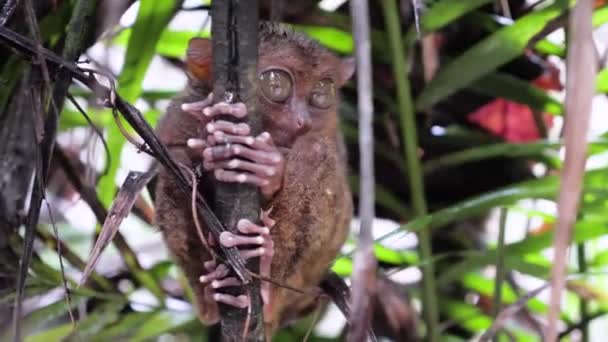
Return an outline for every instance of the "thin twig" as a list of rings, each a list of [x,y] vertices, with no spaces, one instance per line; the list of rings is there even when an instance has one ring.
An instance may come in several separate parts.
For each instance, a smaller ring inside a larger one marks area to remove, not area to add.
[[[73,312],[72,307],[72,302],[71,297],[70,290],[68,286],[65,273],[65,269],[63,261],[63,257],[62,248],[61,244],[57,243],[56,247],[59,261],[60,268],[60,272],[62,279],[62,285],[64,289],[65,293],[65,297],[68,310],[68,314],[73,327],[75,327],[76,323]],[[51,223],[53,233],[57,241],[61,240],[60,239],[59,234],[52,211],[51,207],[45,197],[44,201],[46,205],[49,216]]]
[[[507,321],[511,317],[526,306],[529,300],[537,296],[537,295],[548,287],[549,287],[550,283],[546,283],[541,286],[529,292],[514,303],[501,310],[492,324],[488,330],[480,337],[479,342],[489,342],[503,326]]]
[[[7,0],[4,4],[4,5],[0,11],[0,26],[4,26],[10,18],[15,9],[18,4],[18,0]]]
[[[180,163],[177,164],[190,174],[191,178],[192,186],[192,194],[191,207],[193,219],[197,232],[199,238],[201,242],[205,248],[212,256],[216,262],[220,258],[214,250],[210,246],[206,239],[198,217],[198,213],[196,210],[196,199],[198,188],[198,183],[196,174],[192,170],[186,166]]]
[[[99,129],[92,121],[84,109],[80,105],[72,95],[68,92],[67,97],[69,100],[77,109],[85,119],[91,128],[97,135],[101,141],[105,151],[106,155],[106,166],[103,174],[106,174],[110,164],[111,164],[111,156],[109,148],[107,142],[102,133]]]
[[[350,5],[356,48],[359,125],[360,175],[359,207],[360,221],[357,250],[355,254],[353,272],[353,288],[351,302],[352,309],[350,318],[351,322],[346,341],[360,341],[365,340],[369,327],[373,310],[372,295],[375,290],[376,282],[375,275],[377,264],[373,250],[372,226],[374,217],[375,189],[373,151],[373,112],[371,48],[369,22],[369,13],[367,0],[352,0]]]
[[[550,306],[548,318],[547,341],[555,341],[558,335],[557,328],[557,322],[560,312],[562,292],[565,286],[566,264],[568,249],[571,239],[572,227],[576,220],[585,167],[586,153],[586,137],[589,126],[592,100],[595,90],[595,76],[597,67],[593,45],[592,28],[593,1],[588,0],[577,2],[570,15],[569,27],[570,31],[570,37],[568,45],[566,94],[565,141],[566,152],[557,205],[558,209],[558,218],[554,240],[554,260],[551,276],[551,286]]]

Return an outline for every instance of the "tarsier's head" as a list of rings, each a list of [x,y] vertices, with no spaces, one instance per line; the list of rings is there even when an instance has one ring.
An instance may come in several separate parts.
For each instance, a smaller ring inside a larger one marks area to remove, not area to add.
[[[355,64],[353,58],[340,58],[304,34],[296,32],[284,25],[264,22],[260,27],[259,34],[258,81],[258,111],[264,115],[264,128],[272,134],[275,142],[281,146],[290,146],[297,137],[309,131],[330,133],[336,129],[339,100],[338,90],[347,82],[354,72]],[[212,79],[211,67],[212,61],[211,40],[193,37],[189,44],[187,55],[188,72],[192,82],[211,83]]]

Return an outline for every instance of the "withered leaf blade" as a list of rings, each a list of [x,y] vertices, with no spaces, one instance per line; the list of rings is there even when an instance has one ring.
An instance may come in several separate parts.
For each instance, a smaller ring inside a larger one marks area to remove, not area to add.
[[[127,217],[135,203],[141,191],[156,173],[153,169],[145,173],[140,172],[130,171],[118,193],[111,207],[108,215],[105,220],[98,238],[93,248],[79,284],[80,286],[85,283],[88,279],[100,258],[101,254],[115,236],[123,220]]]

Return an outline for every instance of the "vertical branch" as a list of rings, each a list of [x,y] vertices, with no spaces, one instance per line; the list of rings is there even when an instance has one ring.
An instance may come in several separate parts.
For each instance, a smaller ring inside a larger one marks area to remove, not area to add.
[[[561,295],[565,286],[567,251],[571,239],[572,227],[576,220],[582,185],[586,156],[586,138],[590,117],[592,98],[595,92],[596,61],[592,35],[592,26],[593,0],[582,0],[577,2],[569,18],[570,37],[568,45],[567,68],[565,134],[565,143],[566,153],[557,206],[558,210],[558,219],[554,243],[554,265],[551,276],[551,285],[550,308],[548,319],[547,341],[556,341],[557,335],[557,322],[560,313]]]
[[[357,76],[359,119],[360,179],[360,197],[359,206],[360,220],[359,241],[354,260],[352,301],[351,309],[350,328],[347,338],[348,341],[364,341],[367,335],[372,311],[372,303],[370,299],[375,289],[375,273],[377,265],[373,250],[372,224],[374,217],[374,188],[375,190],[373,151],[373,129],[372,124],[373,112],[372,89],[372,72],[368,5],[367,0],[352,0],[351,5],[352,24],[356,45]]]
[[[417,153],[418,144],[414,110],[412,102],[403,49],[401,26],[395,0],[381,0],[381,4],[383,8],[387,31],[392,52],[393,70],[397,88],[397,95],[400,114],[401,131],[408,171],[409,183],[415,217],[426,215],[427,211],[421,168]],[[431,244],[431,234],[430,229],[421,229],[418,234],[419,242],[419,251],[422,265],[423,281],[423,310],[425,314],[427,336],[427,340],[434,342],[439,340],[438,331],[438,315],[436,299],[434,265],[431,259],[432,255]]]
[[[246,118],[255,136],[261,132],[261,119],[259,115],[255,115],[258,43],[258,1],[243,1],[227,0],[212,2],[213,73],[215,78],[213,93],[214,101],[236,102],[241,101],[246,104],[249,112],[253,114]],[[225,290],[233,295],[245,294],[250,297],[250,309],[240,309],[220,304],[221,320],[221,333],[223,341],[264,341],[264,335],[261,297],[259,291],[259,280],[255,279],[240,288],[230,288]],[[215,211],[219,219],[227,229],[235,233],[238,220],[245,218],[254,222],[259,221],[260,205],[257,187],[246,184],[222,183],[218,182],[216,186],[215,203]],[[259,258],[248,259],[246,266],[250,271],[259,272]],[[223,118],[229,120],[233,118]]]

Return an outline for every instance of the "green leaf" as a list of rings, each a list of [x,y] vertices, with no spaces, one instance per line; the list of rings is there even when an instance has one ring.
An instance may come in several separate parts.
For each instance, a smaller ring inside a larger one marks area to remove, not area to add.
[[[595,10],[592,19],[592,24],[594,28],[596,28],[608,22],[608,5],[604,5],[604,6],[600,8]]]
[[[463,1],[443,0],[436,3],[422,15],[420,22],[420,30],[424,33],[435,31],[447,25],[466,14],[486,4],[491,2],[491,0],[471,0]],[[413,27],[407,35],[411,35],[413,30],[415,33],[415,27]]]
[[[94,341],[107,341],[116,338],[123,340],[130,336],[145,322],[151,319],[156,313],[152,312],[133,312],[122,316],[120,320],[114,324],[108,327],[91,339]]]
[[[21,329],[26,334],[37,329],[42,327],[46,324],[55,320],[67,316],[68,308],[65,298],[61,298],[53,303],[51,303],[37,309],[29,314],[21,320]],[[82,299],[76,296],[72,296],[72,309],[75,309],[79,304],[84,302]],[[2,333],[0,340],[7,341],[12,338],[12,332],[10,329],[3,334]]]
[[[168,57],[179,58],[183,58],[187,48],[189,40],[194,37],[209,38],[210,36],[210,31],[206,30],[197,32],[193,31],[179,31],[166,29],[162,32],[156,46],[155,52],[160,55]],[[132,29],[126,29],[113,39],[112,43],[122,46],[126,46],[130,40]]]
[[[347,257],[338,257],[334,262],[334,264],[331,269],[335,273],[340,276],[345,277],[349,276],[352,272],[352,270],[353,264],[351,259]]]
[[[190,313],[163,311],[158,311],[149,319],[142,324],[131,339],[128,341],[133,342],[145,341],[163,334],[177,330],[194,322],[197,321],[195,316]]]
[[[555,161],[551,163],[553,167],[560,167],[561,163],[558,158],[556,149],[560,147],[561,143],[546,141],[538,141],[538,142],[515,144],[509,143],[500,143],[484,145],[447,154],[437,158],[427,161],[424,165],[424,172],[430,172],[440,168],[468,163],[498,157],[519,157],[540,158],[541,156],[546,159]],[[608,146],[608,140],[605,145]]]
[[[603,69],[605,70],[600,71],[597,77],[597,88],[599,92],[604,93],[608,93],[608,69]]]
[[[24,339],[25,342],[40,342],[59,341],[63,341],[71,332],[73,328],[72,323],[67,323],[69,324],[64,324],[44,331],[30,336],[26,336]]]
[[[559,114],[563,114],[563,107],[561,103],[542,90],[528,82],[508,74],[502,73],[492,73],[478,80],[468,87],[479,94],[495,97],[500,97],[515,101],[529,106],[533,109],[544,113]]]
[[[552,246],[553,240],[554,232],[553,230],[534,236],[530,236],[519,242],[509,244],[505,246],[505,261],[516,259],[521,259],[523,255],[534,253],[541,251]],[[455,265],[441,275],[439,279],[439,283],[446,284],[461,277],[469,272],[476,270],[486,265],[492,264],[496,259],[496,250],[489,250],[484,253],[472,256],[461,262]],[[573,234],[573,243],[580,243],[594,239],[608,233],[608,221],[605,219],[592,219],[576,223]]]
[[[521,55],[531,38],[540,33],[547,23],[561,14],[567,7],[560,3],[528,14],[518,20],[512,25],[501,29],[479,42],[460,56],[440,69],[435,76],[423,90],[417,99],[416,108],[421,111],[426,109],[491,72],[502,65]]]
[[[306,33],[308,35],[330,49],[343,54],[352,54],[354,47],[354,43],[352,35],[348,32],[338,29],[330,27],[313,26],[293,25],[295,30]]]

